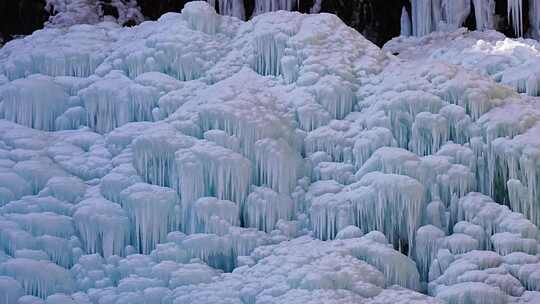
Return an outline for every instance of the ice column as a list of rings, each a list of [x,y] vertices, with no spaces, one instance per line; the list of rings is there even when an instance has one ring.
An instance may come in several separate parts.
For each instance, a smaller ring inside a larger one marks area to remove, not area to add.
[[[186,4],[182,10],[182,15],[188,23],[192,29],[197,30],[203,32],[207,34],[216,34],[218,30],[219,24],[220,19],[213,8],[206,3],[199,1],[193,1]]]
[[[406,37],[411,36],[411,24],[410,17],[405,7],[403,7],[402,12],[400,24],[401,24],[401,29],[400,36],[402,36]]]
[[[217,0],[217,4],[219,5],[219,13],[222,15],[233,16],[238,18],[241,20],[245,20],[245,13],[244,4],[243,0]],[[207,0],[208,3],[215,8],[216,6],[216,0]]]
[[[531,32],[532,37],[536,38],[536,39],[540,38],[540,2],[536,0],[529,0],[529,13]]]
[[[263,231],[269,232],[273,230],[276,223],[279,219],[290,220],[294,217],[295,208],[293,200],[288,196],[276,192],[271,189],[264,187],[255,187],[254,191],[248,196],[245,211],[245,222],[248,227],[253,227]]]
[[[0,100],[3,100],[0,110],[0,117],[28,127],[48,131],[54,131],[56,118],[60,116],[68,107],[68,96],[60,86],[49,80],[43,79],[26,78],[16,80],[0,89]]]
[[[181,149],[176,152],[176,165],[177,179],[175,183],[176,188],[180,194],[183,204],[190,204],[199,198],[207,196],[214,196],[221,200],[229,200],[241,204],[244,202],[248,192],[248,188],[251,183],[252,170],[250,161],[239,154],[208,141],[202,141],[188,149]]]
[[[522,0],[507,0],[508,20],[512,19],[512,23],[515,34],[520,37],[523,36],[523,5]]]
[[[162,241],[166,240],[167,233],[177,228],[177,224],[178,214],[175,208],[179,200],[176,192],[172,189],[141,183],[137,183],[122,191],[121,194],[123,207],[126,209],[132,224],[132,243],[141,253],[148,254],[154,249],[156,245]]]
[[[73,218],[80,235],[85,248],[88,253],[98,253],[105,257],[122,254],[128,239],[129,233],[129,221],[125,211],[121,209],[120,205],[100,198],[92,198],[83,201],[77,205]]]
[[[493,18],[495,14],[495,0],[473,0],[474,10],[475,8],[476,26],[476,30],[486,30],[494,28],[494,20]],[[533,3],[536,0],[532,0]]]

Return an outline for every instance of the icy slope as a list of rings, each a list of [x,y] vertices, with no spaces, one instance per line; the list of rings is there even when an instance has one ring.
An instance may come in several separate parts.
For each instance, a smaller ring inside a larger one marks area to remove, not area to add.
[[[460,66],[439,61],[402,59],[387,55],[331,14],[305,15],[283,11],[260,15],[248,22],[217,14],[206,2],[192,2],[179,14],[171,13],[132,28],[122,28],[110,22],[42,30],[0,48],[0,176],[0,303],[178,304],[183,303],[536,303],[540,298],[540,247],[540,107],[537,100]]]

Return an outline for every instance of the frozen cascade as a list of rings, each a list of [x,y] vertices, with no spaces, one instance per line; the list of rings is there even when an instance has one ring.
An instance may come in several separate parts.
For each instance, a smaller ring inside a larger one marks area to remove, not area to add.
[[[266,232],[272,231],[279,220],[290,220],[294,218],[296,209],[293,201],[289,196],[278,193],[267,187],[255,187],[247,198],[244,210],[244,221],[247,227],[253,227]]]
[[[507,4],[508,18],[509,21],[512,20],[512,24],[515,34],[519,37],[523,36],[523,0],[508,0]]]
[[[141,183],[137,183],[122,191],[121,196],[122,205],[126,210],[132,226],[131,233],[131,242],[140,253],[149,254],[155,247],[159,243],[165,240],[168,232],[178,229],[179,223],[179,200],[177,194],[173,189]]]
[[[414,36],[423,36],[430,33],[437,28],[440,17],[441,9],[436,7],[438,4],[440,7],[440,0],[411,0],[412,10],[412,32]]]
[[[99,133],[106,133],[129,122],[138,121],[145,121],[152,120],[152,110],[155,106],[158,98],[156,88],[143,86],[135,83],[124,75],[119,71],[114,71],[95,82],[87,88],[80,91],[79,95],[84,102],[85,107],[87,111],[87,117],[88,126]]]
[[[448,141],[449,133],[447,120],[442,116],[438,114],[434,114],[427,112],[422,112],[417,115],[412,126],[412,134],[411,141],[409,144],[410,150],[420,155],[430,155],[435,153],[442,145]]]
[[[245,20],[245,13],[244,4],[243,0],[217,0],[217,3],[219,7],[219,13],[222,15],[233,16],[238,18],[241,20]],[[215,8],[216,6],[216,0],[207,0],[207,2]]]
[[[351,112],[356,101],[352,85],[350,85],[339,78],[334,76],[326,76],[320,79],[316,91],[317,101],[331,114],[332,119],[344,119],[345,116]]]
[[[6,275],[14,278],[21,284],[26,294],[33,295],[43,298],[55,293],[69,293],[73,291],[75,286],[74,281],[69,271],[49,261],[39,261],[22,258],[14,258],[0,264],[0,275]]]
[[[529,20],[530,18],[531,35],[532,37],[537,39],[540,38],[540,3],[537,2],[539,1],[530,0],[529,3],[529,15],[530,13]]]
[[[471,12],[471,1],[467,0],[411,0],[412,8],[412,34],[415,36],[423,36],[438,30],[452,31],[461,27]],[[491,29],[495,26],[494,22],[495,10],[495,0],[472,0],[473,2],[476,21],[476,29],[482,31]],[[403,10],[401,22],[402,29],[401,36],[407,36],[407,31],[402,30],[407,27],[407,12]],[[523,1],[521,0],[509,0],[508,4],[510,17],[510,9],[520,4],[511,4],[512,1]],[[516,33],[521,24],[514,23]],[[516,19],[520,16],[516,14]]]
[[[432,260],[434,260],[438,251],[442,244],[441,240],[445,237],[445,233],[437,227],[431,225],[427,225],[419,228],[416,233],[416,245],[415,243],[416,253],[415,260],[417,264],[422,281],[428,281],[428,275]]]
[[[400,22],[400,28],[401,28],[400,32],[400,36],[408,37],[411,36],[411,30],[412,32],[410,17],[406,8],[407,7],[403,7]]]
[[[127,215],[118,204],[99,198],[92,198],[82,201],[76,206],[76,210],[73,215],[74,220],[87,253],[98,253],[107,258],[112,255],[121,255],[124,251],[125,245],[128,245],[129,235],[129,220]]]
[[[55,131],[55,120],[68,108],[68,97],[63,88],[47,78],[36,78],[19,79],[0,87],[0,117],[33,128],[48,131]]]
[[[176,171],[179,179],[175,182],[175,188],[179,191],[183,206],[190,204],[202,197],[209,196],[214,196],[221,200],[230,200],[242,205],[247,196],[252,177],[252,169],[251,162],[239,154],[208,141],[202,140],[190,148],[180,150],[176,152]]]
[[[415,264],[411,259],[388,246],[386,238],[379,231],[373,231],[360,238],[352,239],[350,244],[346,244],[346,247],[350,248],[352,255],[371,264],[381,271],[385,276],[386,285],[397,285],[414,290],[420,290],[420,276]]]
[[[372,187],[377,193],[375,201],[369,202],[363,202],[361,207],[359,206],[358,212],[360,216],[359,223],[365,231],[376,230],[383,231],[393,245],[401,248],[406,242],[408,245],[408,252],[410,256],[414,251],[414,238],[416,231],[421,223],[421,219],[425,204],[425,191],[424,186],[414,179],[406,176],[391,174],[385,174],[378,172],[373,172],[366,175],[358,182],[358,186],[363,186]],[[368,215],[372,212],[375,212],[370,216]]]
[[[255,6],[254,10],[253,15],[258,15],[269,12],[280,10],[284,10],[291,11],[298,6],[298,0],[255,0]]]
[[[201,197],[191,205],[189,204],[183,206],[185,217],[189,222],[185,226],[186,233],[212,233],[219,234],[224,233],[219,225],[215,226],[222,220],[226,221],[228,225],[239,226],[240,222],[240,211],[238,205],[234,202],[223,200],[219,200],[213,197]]]
[[[471,0],[442,0],[441,5],[442,19],[446,26],[445,30],[454,30],[462,26],[465,21],[470,13],[471,9]]]
[[[184,148],[188,148],[194,144],[194,139],[177,131],[171,126],[167,124],[154,127],[144,132],[133,141],[133,154],[134,166],[137,171],[142,177],[144,181],[155,185],[167,187],[172,187],[175,174],[175,152],[180,149]]]
[[[191,27],[192,29],[206,33],[211,35],[217,33],[219,28],[220,22],[221,21],[220,16],[216,14],[215,10],[210,6],[201,1],[187,2],[182,11],[182,15]]]
[[[262,33],[255,37],[254,47],[255,49],[255,57],[253,65],[254,70],[261,75],[266,76],[270,75],[277,76],[282,74],[282,60],[287,42],[288,38],[285,34],[274,35],[273,33]]]
[[[295,188],[297,180],[303,171],[303,161],[300,154],[294,150],[283,140],[265,139],[261,139],[255,143],[255,182],[259,185],[265,185],[282,194],[290,194]]]
[[[495,0],[473,0],[473,3],[475,11],[476,25],[476,29],[482,31],[491,29],[495,26],[494,22],[495,10]]]
[[[414,235],[420,225],[424,208],[425,192],[424,186],[416,180],[407,176],[392,174],[386,174],[378,172],[371,172],[362,177],[360,181],[350,185],[335,193],[325,193],[313,199],[310,210],[310,221],[316,236],[322,240],[333,239],[340,230],[350,225],[355,225],[361,228],[364,233],[375,230],[382,231],[396,248],[404,248],[408,245],[409,254],[413,254],[414,244]]]

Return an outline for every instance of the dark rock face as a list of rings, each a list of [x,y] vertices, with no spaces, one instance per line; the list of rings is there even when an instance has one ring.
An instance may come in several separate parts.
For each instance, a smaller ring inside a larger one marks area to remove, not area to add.
[[[137,2],[141,10],[141,13],[147,18],[151,20],[155,20],[159,18],[163,14],[167,12],[180,12],[186,3],[191,0],[138,0]]]
[[[340,17],[345,23],[354,28],[361,33],[368,39],[381,47],[387,41],[394,37],[399,36],[400,32],[400,23],[402,8],[406,6],[410,14],[410,4],[409,0],[335,0],[331,1],[323,1],[322,6],[322,11],[332,13]]]
[[[49,15],[45,10],[45,0],[0,0],[0,40],[10,40],[13,36],[20,35],[27,35],[38,29],[42,28],[45,21],[49,19]]]

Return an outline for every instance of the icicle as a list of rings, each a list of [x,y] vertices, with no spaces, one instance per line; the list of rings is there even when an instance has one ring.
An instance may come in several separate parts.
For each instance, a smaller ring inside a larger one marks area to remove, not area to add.
[[[222,15],[233,16],[241,20],[245,20],[245,13],[244,4],[243,0],[217,0],[219,7],[219,13]],[[212,7],[216,8],[216,0],[206,0]]]
[[[180,194],[183,205],[192,203],[199,198],[207,196],[214,196],[221,200],[230,200],[242,205],[247,197],[248,189],[251,183],[252,171],[251,162],[241,155],[230,150],[207,141],[200,141],[189,149],[181,149],[176,152],[176,169],[177,175],[175,183],[175,187]]]
[[[255,56],[253,64],[253,69],[261,75],[265,76],[270,75],[277,76],[282,74],[281,60],[283,57],[288,37],[283,34],[264,33],[255,37],[254,45]]]
[[[68,108],[68,97],[62,88],[51,80],[35,78],[25,78],[16,80],[0,88],[0,100],[3,100],[0,109],[0,117],[28,127],[48,131],[54,131],[56,119]]]
[[[385,276],[385,280],[387,287],[396,284],[409,289],[420,290],[420,277],[416,265],[413,260],[388,246],[386,238],[378,231],[372,231],[361,238],[348,240],[347,246],[351,251],[351,255],[366,262],[380,270]]]
[[[159,186],[170,187],[174,184],[175,168],[175,152],[182,148],[188,148],[194,144],[194,139],[177,131],[170,124],[165,124],[151,128],[138,137],[133,142],[133,164],[138,173],[142,176],[144,181]]]
[[[512,24],[514,31],[515,35],[519,37],[523,36],[523,5],[522,0],[508,0],[507,4],[508,18],[509,21],[512,20]]]
[[[122,191],[121,193],[122,201],[122,206],[127,210],[132,226],[131,233],[131,237],[134,247],[141,253],[148,254],[155,248],[156,244],[166,240],[167,233],[178,229],[178,215],[175,208],[179,201],[178,197],[175,191],[171,189],[142,183],[137,183]]]
[[[323,0],[316,0],[313,2],[313,6],[310,9],[310,13],[313,14],[319,13],[320,12],[322,8],[321,8]]]
[[[540,38],[540,3],[536,0],[529,0],[529,16],[531,31],[531,36],[536,39]]]
[[[129,122],[138,121],[150,121],[153,119],[152,110],[157,103],[158,93],[155,88],[143,86],[135,83],[119,71],[114,71],[83,90],[79,91],[79,95],[84,102],[85,107],[87,111],[87,119],[89,127],[99,133],[106,133]]]
[[[356,102],[356,98],[354,94],[352,86],[335,76],[323,76],[318,82],[315,87],[316,95],[316,99],[330,114],[332,118],[342,120],[345,116],[351,112]]]
[[[14,258],[0,264],[0,275],[6,275],[11,277],[18,281],[22,286],[26,294],[34,295],[43,298],[45,298],[51,294],[64,292],[69,293],[73,292],[75,286],[73,278],[69,271],[49,261],[38,261],[22,258]]]
[[[427,112],[422,112],[417,115],[412,126],[412,136],[411,141],[409,144],[410,150],[420,155],[430,155],[435,153],[442,145],[448,141],[449,134],[448,125],[448,121],[442,116],[438,114],[434,114]]]
[[[298,178],[300,177],[303,170],[303,163],[300,154],[292,149],[284,140],[264,139],[255,142],[255,183],[259,185],[266,185],[276,191],[283,194],[289,194],[294,190]]]
[[[253,14],[254,16],[269,12],[280,10],[284,10],[291,11],[296,8],[298,4],[297,1],[299,0],[255,0],[255,6]]]
[[[403,6],[402,12],[400,24],[401,24],[401,29],[400,36],[406,37],[411,36],[411,21],[408,13],[405,6],[404,8]]]
[[[219,28],[220,18],[212,7],[206,3],[202,1],[187,2],[182,11],[182,15],[188,23],[192,29],[206,33],[212,35],[217,33]]]
[[[100,198],[91,198],[81,202],[76,206],[76,210],[73,215],[76,226],[87,253],[98,253],[106,258],[112,255],[119,255],[123,254],[124,247],[128,244],[129,232],[129,220],[125,211],[121,209],[120,205]]]
[[[493,29],[494,25],[495,5],[495,0],[473,0],[473,3],[475,11],[476,25],[476,29],[482,31],[486,30]],[[536,0],[532,0],[533,2]]]
[[[415,259],[418,266],[422,281],[428,281],[428,274],[431,263],[435,258],[441,244],[441,240],[444,238],[445,234],[443,231],[436,227],[431,225],[427,225],[419,228],[416,233],[416,241],[415,248],[416,252]]]
[[[244,221],[247,227],[253,227],[266,232],[271,232],[274,228],[279,219],[288,220],[293,219],[295,214],[295,205],[290,197],[276,192],[271,189],[264,187],[255,187],[248,197],[245,206],[245,212]]]
[[[441,5],[442,13],[442,18],[447,28],[444,30],[454,30],[462,26],[466,19],[469,15],[471,10],[470,4],[470,0],[442,0],[442,7]]]
[[[216,224],[222,227],[220,220],[226,221],[228,226],[232,225],[237,226],[240,224],[240,213],[238,205],[233,202],[225,200],[219,200],[213,197],[204,197],[199,199],[190,205],[181,207],[191,209],[184,211],[187,222],[185,232],[190,234],[195,233],[208,233],[225,234],[227,230],[218,231]]]
[[[412,6],[412,27],[414,36],[423,36],[429,34],[434,28],[437,24],[433,24],[432,15],[432,0],[411,0]]]

